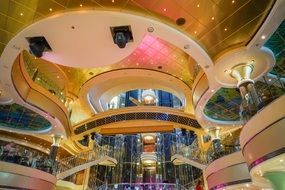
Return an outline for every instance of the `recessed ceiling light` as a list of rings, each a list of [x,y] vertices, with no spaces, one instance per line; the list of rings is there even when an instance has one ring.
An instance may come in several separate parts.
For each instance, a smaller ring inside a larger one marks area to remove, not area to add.
[[[187,43],[185,46],[184,44],[184,49],[189,49],[190,47],[189,43],[188,45]]]
[[[216,90],[212,89],[211,92],[214,92]]]
[[[149,140],[149,141],[154,139],[154,137],[149,135],[145,136],[144,137],[145,140]]]
[[[229,74],[233,71],[231,69],[227,69],[223,71],[226,73]]]
[[[261,39],[265,39],[266,37],[267,36],[263,35],[262,34]]]
[[[227,28],[224,28],[224,31],[227,31]]]
[[[114,1],[116,0],[112,0],[112,3],[116,2]]]
[[[273,80],[271,79],[270,77],[268,80],[269,82]]]
[[[165,12],[168,10],[165,8],[162,10]]]
[[[61,77],[57,76],[57,80],[58,79]]]
[[[20,16],[23,16],[25,14],[21,13],[20,12]]]
[[[250,62],[253,63],[256,61],[252,59]]]
[[[197,31],[194,31],[194,34],[197,34]]]
[[[81,7],[84,5],[80,4],[80,8]]]
[[[216,19],[214,18],[216,17],[211,17],[212,20]]]
[[[246,184],[246,187],[249,187],[249,184]]]
[[[148,27],[147,30],[148,32],[152,33],[154,30],[154,28],[152,27]]]
[[[232,0],[232,3],[235,3],[235,0]]]
[[[278,161],[282,162],[285,160],[281,159]]]
[[[197,5],[198,9],[200,6],[198,3]]]
[[[49,8],[49,11],[52,12],[54,10],[51,8]]]

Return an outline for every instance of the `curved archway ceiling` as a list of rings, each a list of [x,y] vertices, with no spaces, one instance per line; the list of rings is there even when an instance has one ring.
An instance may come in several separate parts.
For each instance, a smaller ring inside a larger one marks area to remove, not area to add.
[[[63,11],[73,10],[96,9],[109,9],[124,12],[135,12],[143,16],[151,17],[174,26],[188,34],[198,41],[207,51],[213,57],[223,50],[231,46],[244,45],[248,42],[255,33],[273,6],[275,0],[268,0],[261,3],[259,0],[238,0],[234,1],[208,0],[191,1],[187,0],[155,0],[151,1],[141,0],[51,0],[42,0],[38,1],[28,0],[1,0],[0,5],[0,54],[10,39],[22,29],[28,25],[36,21]],[[186,22],[183,26],[178,26],[175,24],[176,20],[181,17],[185,18]]]
[[[56,65],[62,72],[63,70],[65,76],[67,76],[69,82],[67,85],[69,93],[77,94],[80,88],[86,81],[95,76],[101,73],[106,72],[112,70],[128,68],[141,68],[155,70],[162,72],[168,73],[182,80],[191,88],[193,81],[193,69],[195,61],[191,58],[185,52],[169,43],[156,37],[150,35],[146,35],[143,39],[139,46],[127,57],[120,61],[109,66],[94,68],[76,68],[68,67],[60,65]],[[46,61],[41,59],[33,59],[33,56],[30,55],[30,61],[35,62],[34,66],[35,65],[46,65],[44,66],[38,67],[38,72],[44,74],[45,78],[52,79],[56,82],[62,83],[62,77],[55,77],[55,72],[51,68],[55,68],[52,63]]]
[[[0,128],[2,127],[1,126],[13,129],[25,130],[28,131],[39,131],[46,130],[50,128],[51,128],[51,123],[43,117],[33,111],[18,104],[13,104],[9,105],[0,105]]]

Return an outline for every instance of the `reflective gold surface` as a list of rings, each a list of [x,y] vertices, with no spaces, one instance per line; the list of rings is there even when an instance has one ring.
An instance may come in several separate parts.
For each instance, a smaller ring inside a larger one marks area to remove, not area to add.
[[[105,9],[126,12],[133,12],[140,15],[150,17],[170,25],[188,34],[198,41],[206,50],[213,57],[228,47],[245,45],[249,41],[266,17],[275,1],[273,0],[262,1],[256,0],[200,0],[143,0],[0,0],[0,52],[2,52],[5,46],[12,37],[29,24],[48,16],[57,14],[61,12],[73,10],[96,9]],[[176,25],[175,21],[181,17],[185,18],[186,22],[183,26]]]

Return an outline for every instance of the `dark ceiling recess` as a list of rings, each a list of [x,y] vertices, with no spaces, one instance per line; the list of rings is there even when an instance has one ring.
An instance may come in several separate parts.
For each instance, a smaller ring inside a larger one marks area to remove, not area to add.
[[[44,36],[37,36],[35,37],[26,37],[27,40],[29,44],[29,52],[35,56],[39,58],[42,57],[43,53],[44,52],[48,51],[52,51],[51,47],[50,46]]]
[[[130,25],[126,26],[118,26],[110,27],[110,28],[114,43],[118,45],[119,48],[125,48],[126,44],[129,42],[133,42],[133,37],[131,27]]]
[[[184,25],[186,22],[185,18],[181,17],[176,20],[176,24],[180,26]]]

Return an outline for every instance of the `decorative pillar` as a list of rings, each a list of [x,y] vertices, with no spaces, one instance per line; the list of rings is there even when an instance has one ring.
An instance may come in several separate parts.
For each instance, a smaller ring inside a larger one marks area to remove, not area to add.
[[[263,178],[264,177],[270,181],[272,186],[274,190],[284,190],[285,188],[285,172],[283,171],[270,171],[272,172],[267,172],[263,174]]]
[[[55,160],[57,155],[58,149],[60,145],[61,139],[62,141],[62,136],[57,135],[53,135],[52,137],[53,143],[51,146],[50,152],[49,155],[49,159],[54,160]]]
[[[214,128],[210,128],[207,132],[211,137],[212,142],[212,146],[215,153],[219,153],[223,150],[221,148],[221,144],[220,133],[221,129],[220,127],[216,127]]]
[[[240,112],[242,117],[246,119],[255,114],[258,110],[261,102],[259,98],[254,85],[254,81],[250,78],[250,76],[253,71],[253,65],[244,63],[243,63],[236,66],[231,69],[231,76],[237,80],[237,87],[239,88],[242,99],[241,109]]]

